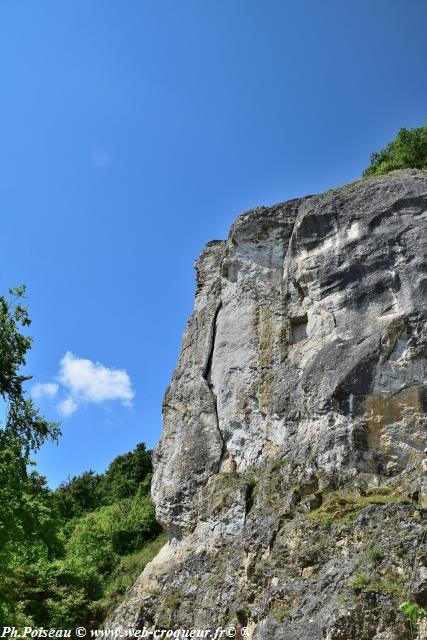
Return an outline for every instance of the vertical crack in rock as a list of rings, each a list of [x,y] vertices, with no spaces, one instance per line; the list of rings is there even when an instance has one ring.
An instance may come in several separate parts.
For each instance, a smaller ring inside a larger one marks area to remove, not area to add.
[[[245,489],[245,494],[244,498],[245,502],[245,516],[244,520],[246,523],[246,519],[252,508],[254,504],[254,494],[255,484],[251,482],[250,482],[246,484]]]
[[[203,369],[202,377],[205,381],[211,393],[213,398],[215,418],[218,431],[222,444],[221,454],[218,461],[218,467],[225,453],[225,442],[220,429],[219,423],[218,406],[217,397],[212,379],[212,367],[217,329],[217,325],[219,313],[222,307],[222,302],[220,301],[217,306],[213,316],[208,342],[207,356],[205,365]]]
[[[206,381],[214,396],[213,385],[211,377],[213,356],[215,347],[215,343],[217,328],[217,321],[219,313],[222,307],[222,302],[220,301],[214,313],[214,314],[208,340],[208,346],[206,362],[203,371],[202,376]]]

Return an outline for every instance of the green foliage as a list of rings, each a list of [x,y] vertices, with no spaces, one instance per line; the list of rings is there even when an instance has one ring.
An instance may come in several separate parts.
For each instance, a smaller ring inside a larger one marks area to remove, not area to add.
[[[0,396],[7,410],[4,422],[0,428],[0,623],[7,619],[10,625],[24,616],[22,601],[18,603],[14,597],[14,575],[16,568],[22,564],[52,557],[60,551],[61,546],[55,526],[45,479],[35,472],[28,471],[31,465],[30,452],[38,449],[47,438],[57,439],[59,435],[58,424],[46,421],[33,405],[32,400],[25,398],[24,385],[32,376],[20,374],[21,369],[26,363],[26,354],[31,345],[32,339],[20,332],[31,324],[27,310],[20,302],[25,293],[25,286],[9,290],[10,300],[0,295]]]
[[[395,139],[391,142],[382,150],[371,155],[371,162],[369,167],[363,172],[363,176],[377,175],[386,173],[395,169],[410,168],[427,169],[427,122],[423,127],[410,129],[401,128]]]
[[[102,586],[100,578],[94,569],[88,565],[76,564],[68,559],[51,561],[41,560],[32,564],[23,564],[16,567],[13,576],[9,584],[9,592],[12,598],[19,603],[21,612],[25,614],[25,623],[40,625],[48,623],[50,627],[61,627],[76,624],[89,613],[92,601],[102,595]]]
[[[157,554],[167,541],[167,534],[161,533],[153,540],[147,543],[139,550],[121,557],[120,562],[109,577],[106,586],[106,594],[111,596],[113,591],[124,593],[127,588],[133,584],[135,580],[144,568]]]
[[[97,508],[100,503],[99,489],[102,480],[100,475],[95,474],[91,469],[78,476],[76,476],[61,484],[58,489],[52,493],[51,500],[57,512],[62,519],[69,520],[73,518],[81,516]]]
[[[152,472],[151,452],[147,451],[144,443],[139,443],[133,451],[116,457],[109,466],[102,479],[100,490],[101,499],[104,504],[111,504],[121,499],[134,496],[144,482],[146,493],[149,492],[151,476],[147,483],[147,478]]]
[[[57,490],[52,493],[51,499],[61,518],[68,521],[72,518],[79,517],[96,509],[101,506],[111,505],[125,498],[131,498],[138,493],[148,495],[150,490],[152,466],[151,459],[151,452],[146,450],[144,443],[139,443],[133,451],[116,457],[109,466],[105,474],[96,474],[91,470],[70,479],[60,485]]]
[[[367,588],[371,584],[371,580],[368,574],[364,573],[360,573],[352,577],[348,582],[348,587],[357,590],[362,590]]]
[[[155,519],[154,507],[147,492],[147,483],[150,479],[151,473],[140,485],[134,496],[100,507],[82,515],[63,522],[62,531],[58,531],[58,521],[54,519],[53,501],[44,485],[43,489],[46,500],[43,513],[46,532],[29,521],[28,529],[33,531],[32,540],[18,552],[15,550],[10,571],[5,572],[0,568],[0,580],[3,606],[0,610],[0,620],[17,625],[34,624],[55,627],[69,626],[73,624],[102,623],[104,613],[118,602],[125,590],[111,585],[112,576],[128,586],[165,541],[164,536],[157,536],[162,529]],[[32,514],[37,523],[41,518],[35,509]],[[29,502],[29,508],[36,509],[37,501]],[[89,474],[82,474],[85,479]],[[38,477],[34,475],[35,484]]]
[[[66,594],[75,594],[75,600],[80,602],[79,624],[100,625],[107,612],[117,603],[124,592],[123,585],[129,586],[148,561],[152,559],[149,555],[159,548],[159,540],[164,544],[163,536],[150,543],[162,531],[155,519],[154,507],[150,497],[151,469],[151,452],[147,451],[144,444],[140,442],[133,451],[115,458],[104,474],[96,474],[90,470],[65,482],[49,497],[54,508],[60,516],[62,536],[64,544],[65,561],[72,574],[88,578],[87,566],[100,583],[100,593],[95,597],[89,590],[87,582],[78,581],[72,584],[61,601],[53,600],[46,613],[48,621],[66,614],[69,608],[69,616],[74,620],[73,597]],[[127,557],[133,558],[126,562]]]
[[[117,606],[127,589],[133,584],[148,562],[154,558],[167,541],[167,536],[162,533],[154,540],[146,543],[140,550],[121,557],[119,563],[106,579],[102,598],[92,603],[90,608],[91,610],[90,614],[92,626],[100,626],[105,619],[108,613]]]
[[[21,446],[24,455],[28,455],[31,450],[37,450],[47,438],[57,439],[60,433],[57,424],[46,421],[33,406],[32,400],[25,398],[23,386],[32,376],[20,374],[21,367],[26,365],[26,353],[31,348],[32,338],[21,333],[21,328],[28,327],[31,323],[27,309],[20,302],[25,293],[25,286],[8,290],[12,300],[7,301],[5,297],[0,296],[0,394],[3,400],[8,406],[6,421],[4,427],[0,432],[0,446],[3,450],[8,445],[11,439]]]
[[[78,562],[81,561],[95,567],[100,574],[109,573],[118,562],[120,556],[141,548],[144,543],[158,534],[161,529],[155,520],[154,507],[149,497],[137,493],[133,498],[127,498],[112,505],[104,507],[87,514],[78,521],[67,544],[67,554]]]
[[[69,539],[56,559],[43,558],[29,563],[21,561],[10,574],[1,576],[3,587],[7,592],[9,607],[4,609],[4,617],[16,624],[34,624],[55,627],[60,627],[91,623],[101,624],[104,615],[113,604],[117,604],[124,590],[111,585],[112,579],[128,587],[143,568],[165,542],[165,536],[158,536],[153,543],[147,541],[152,540],[161,529],[154,517],[154,508],[149,497],[138,492],[134,497],[125,499],[116,504],[99,508],[74,521]],[[17,615],[21,611],[21,620]]]
[[[151,454],[141,443],[134,450],[113,460],[105,474],[86,472],[65,482],[54,492],[49,491],[45,478],[31,470],[31,452],[38,450],[46,439],[57,439],[60,432],[57,424],[46,421],[24,394],[24,384],[32,377],[20,374],[33,339],[20,332],[31,324],[27,310],[21,303],[26,287],[10,290],[10,302],[0,295],[0,396],[7,410],[5,420],[0,426],[0,625],[37,625],[62,628],[95,621],[100,625],[102,617],[97,617],[96,608],[103,601],[111,577],[118,566],[128,576],[123,558],[130,553],[136,554],[129,566],[130,581],[140,571],[153,549],[147,548],[147,541],[151,541],[162,530],[155,519],[154,508],[150,498]],[[107,595],[106,603],[113,602]]]
[[[362,509],[372,504],[377,504],[382,505],[396,503],[402,500],[401,496],[393,492],[391,488],[385,488],[381,493],[379,489],[377,493],[364,496],[360,495],[356,492],[331,491],[325,498],[321,506],[309,515],[309,519],[326,524],[344,524],[358,515]]]
[[[378,577],[371,576],[366,573],[359,573],[352,577],[348,582],[347,586],[355,591],[374,592],[382,592],[389,593],[397,597],[404,597],[407,591],[402,576],[395,576],[394,578]]]
[[[383,549],[379,547],[372,547],[367,553],[367,559],[375,563],[377,563],[383,560],[385,554]]]
[[[173,592],[175,593],[168,594],[165,598],[163,602],[163,606],[166,608],[176,609],[180,606],[182,599],[180,592]]]
[[[405,601],[400,605],[400,609],[410,618],[413,623],[415,623],[419,620],[427,617],[427,610],[416,603],[409,601]]]
[[[274,615],[275,618],[280,622],[281,622],[287,618],[290,614],[292,610],[291,607],[285,605],[275,610]]]

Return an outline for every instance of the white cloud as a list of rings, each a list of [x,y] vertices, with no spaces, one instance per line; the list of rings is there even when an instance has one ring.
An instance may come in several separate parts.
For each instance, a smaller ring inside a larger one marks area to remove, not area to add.
[[[93,148],[91,152],[92,161],[94,165],[97,169],[105,169],[110,165],[111,159],[108,153],[104,149],[100,148]]]
[[[39,383],[32,386],[31,393],[32,397],[36,400],[40,400],[44,397],[52,398],[56,396],[58,392],[58,384],[54,383]]]
[[[58,411],[65,417],[69,416],[77,410],[78,406],[77,402],[70,396],[64,400],[60,402],[57,406]]]
[[[57,382],[52,382],[35,384],[31,390],[32,397],[37,400],[46,397],[50,399],[57,398],[56,408],[61,415],[65,417],[72,415],[82,404],[90,403],[103,404],[112,401],[119,401],[125,406],[131,406],[135,394],[128,374],[125,370],[109,368],[100,363],[74,356],[71,352],[67,352],[60,361],[59,372],[56,378]]]
[[[127,405],[131,405],[134,394],[128,373],[124,370],[108,368],[98,362],[92,362],[92,360],[75,357],[71,352],[67,352],[60,362],[60,368],[58,379],[62,386],[66,388],[70,397],[76,402],[91,402],[99,404],[108,401],[118,400]]]

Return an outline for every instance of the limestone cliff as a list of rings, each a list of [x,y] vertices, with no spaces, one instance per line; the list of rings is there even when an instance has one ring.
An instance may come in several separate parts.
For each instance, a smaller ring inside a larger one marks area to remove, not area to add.
[[[268,640],[400,640],[418,632],[398,609],[401,602],[408,599],[427,606],[427,576],[423,519],[425,492],[419,466],[426,440],[427,288],[427,172],[408,170],[363,180],[337,190],[243,213],[235,222],[226,241],[209,242],[198,260],[195,308],[186,328],[179,361],[164,400],[164,430],[156,452],[153,494],[158,518],[169,533],[170,542],[146,569],[109,622],[109,626],[204,627],[239,623],[248,628],[250,638]]]

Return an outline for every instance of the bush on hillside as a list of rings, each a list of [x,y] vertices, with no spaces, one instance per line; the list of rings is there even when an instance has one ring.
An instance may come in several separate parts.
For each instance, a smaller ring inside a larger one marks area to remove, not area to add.
[[[401,128],[395,139],[391,142],[382,150],[371,155],[371,162],[369,166],[363,173],[364,177],[374,175],[383,174],[396,169],[411,168],[427,170],[427,123],[422,127],[410,129]]]
[[[66,546],[67,557],[78,563],[88,564],[102,574],[110,572],[118,562],[120,556],[140,549],[146,541],[152,539],[161,532],[161,528],[155,519],[154,506],[149,496],[138,493],[132,498],[126,498],[118,502],[89,513],[82,517],[77,523]]]
[[[152,470],[151,451],[145,449],[145,443],[139,443],[133,451],[117,456],[111,463],[106,471],[102,474],[97,474],[91,470],[69,479],[61,484],[51,495],[51,500],[58,515],[65,521],[69,523],[74,518],[78,518],[102,506],[111,505],[120,500],[134,497],[137,492],[147,496],[150,492],[151,474]]]

